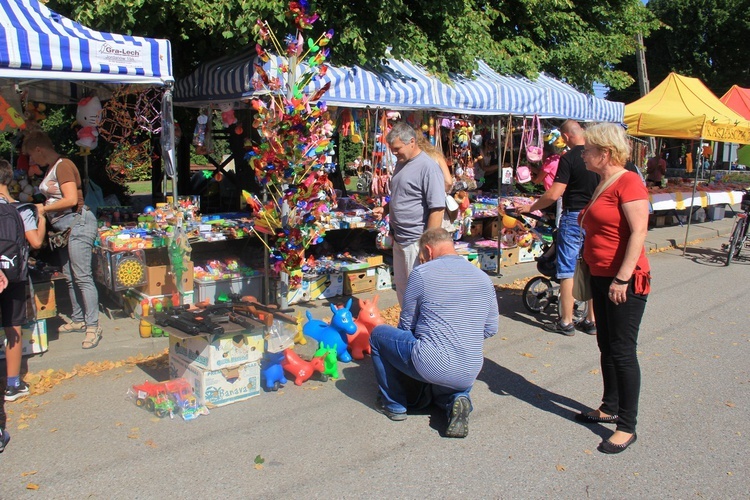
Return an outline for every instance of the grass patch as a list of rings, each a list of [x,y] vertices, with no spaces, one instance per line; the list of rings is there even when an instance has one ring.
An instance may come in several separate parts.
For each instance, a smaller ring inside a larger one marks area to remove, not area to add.
[[[127,186],[132,190],[133,194],[151,194],[152,188],[152,184],[151,179],[147,181],[137,181],[128,183]]]

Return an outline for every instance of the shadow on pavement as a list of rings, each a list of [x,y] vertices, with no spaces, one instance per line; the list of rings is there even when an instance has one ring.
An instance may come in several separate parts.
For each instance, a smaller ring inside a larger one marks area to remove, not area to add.
[[[696,247],[688,247],[685,253],[685,256],[695,263],[702,265],[714,267],[724,267],[726,264],[726,259],[727,255],[726,251],[720,249],[716,249]],[[750,263],[749,255],[741,255],[736,259],[732,260],[732,264],[746,265]]]
[[[522,376],[499,365],[491,359],[485,357],[484,365],[477,379],[486,383],[490,391],[501,396],[512,396],[536,408],[574,422],[575,413],[583,412],[591,410],[574,400],[549,391],[529,381]],[[603,438],[612,432],[602,425],[584,425],[592,429],[593,433]]]

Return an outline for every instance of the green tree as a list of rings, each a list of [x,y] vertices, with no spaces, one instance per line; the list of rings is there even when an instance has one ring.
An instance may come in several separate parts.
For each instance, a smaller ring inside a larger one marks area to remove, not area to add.
[[[734,84],[745,87],[750,86],[750,54],[743,42],[750,37],[750,23],[746,16],[750,9],[750,0],[650,0],[647,7],[662,24],[645,39],[647,69],[651,87],[658,85],[671,72],[701,79],[719,98]],[[637,84],[619,91],[613,91],[608,95],[614,99],[630,102],[640,97]],[[618,69],[636,78],[635,58],[628,58],[618,65]]]
[[[637,0],[393,0],[389,2],[353,2],[349,0],[328,0],[312,6],[322,15],[321,29],[333,28],[336,32],[332,60],[334,64],[366,64],[383,57],[389,47],[392,56],[420,63],[440,76],[449,72],[470,73],[479,57],[502,73],[520,73],[532,76],[541,70],[547,71],[584,90],[590,90],[595,80],[614,88],[624,88],[634,79],[615,65],[635,51],[634,33],[649,31],[657,26],[651,13]],[[86,25],[99,30],[171,39],[176,77],[185,76],[201,62],[242,50],[254,42],[253,27],[257,18],[268,20],[277,33],[284,34],[288,29],[284,18],[287,2],[278,0],[49,0],[49,7]]]

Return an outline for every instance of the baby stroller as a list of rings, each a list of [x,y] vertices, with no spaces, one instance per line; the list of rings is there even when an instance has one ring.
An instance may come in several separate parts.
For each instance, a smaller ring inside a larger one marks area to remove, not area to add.
[[[557,229],[554,224],[541,217],[531,214],[526,214],[522,217],[508,210],[506,214],[519,220],[531,231],[535,238],[544,242],[542,255],[536,258],[537,270],[544,276],[536,276],[530,279],[523,290],[522,298],[525,308],[532,313],[546,312],[551,307],[555,307],[555,311],[559,316],[559,281],[556,277],[556,245]],[[576,300],[574,304],[573,320],[576,324],[586,318],[588,311],[588,302]],[[551,229],[552,239],[551,243],[544,239],[539,231],[528,224],[524,217],[528,217],[537,221],[537,226],[541,225]]]

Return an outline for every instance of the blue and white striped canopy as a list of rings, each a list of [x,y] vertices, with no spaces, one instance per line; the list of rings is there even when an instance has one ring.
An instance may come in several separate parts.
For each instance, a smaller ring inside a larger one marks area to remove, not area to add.
[[[0,78],[23,80],[55,80],[162,85],[173,80],[170,41],[98,32],[85,27],[52,11],[37,0],[0,0]],[[47,102],[60,102],[62,99],[38,99]]]
[[[601,121],[622,121],[624,105],[595,98],[579,92],[572,87],[543,74],[535,82],[522,77],[500,75],[481,60],[472,78],[451,74],[449,83],[444,82],[413,63],[390,59],[376,68],[328,66],[328,71],[323,77],[313,80],[304,91],[310,94],[330,82],[330,87],[323,98],[329,105],[362,108],[369,106],[400,110],[427,110],[478,115],[529,115],[538,114],[543,117]],[[286,59],[278,56],[265,63],[260,63],[255,54],[228,57],[202,65],[189,76],[176,82],[175,105],[199,107],[245,99],[260,94],[252,85],[255,64],[261,65],[268,75],[277,76],[277,68],[287,63]]]

